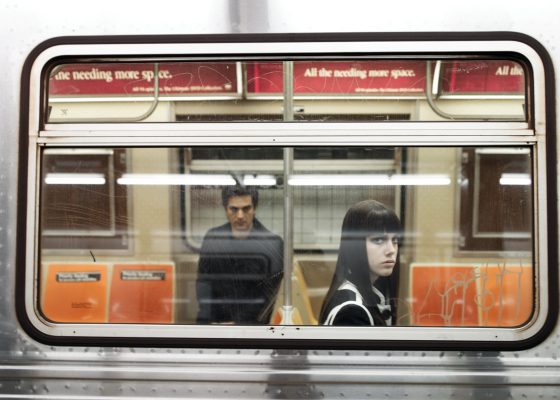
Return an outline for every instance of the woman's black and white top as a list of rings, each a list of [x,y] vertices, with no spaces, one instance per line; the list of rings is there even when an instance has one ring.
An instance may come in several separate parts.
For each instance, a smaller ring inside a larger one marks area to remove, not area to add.
[[[323,325],[337,325],[356,326],[360,325],[381,326],[386,326],[391,325],[391,305],[387,302],[383,293],[378,289],[372,285],[373,296],[376,300],[374,304],[367,304],[355,285],[349,281],[345,281],[338,289],[327,306],[327,317]]]

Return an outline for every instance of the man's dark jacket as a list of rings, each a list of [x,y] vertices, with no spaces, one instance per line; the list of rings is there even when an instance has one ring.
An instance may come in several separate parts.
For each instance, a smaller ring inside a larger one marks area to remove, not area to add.
[[[269,231],[255,218],[252,229],[248,237],[244,239],[234,239],[230,223],[210,229],[204,237],[199,258],[197,284],[197,296],[199,307],[197,323],[224,323],[233,322],[239,324],[268,324],[283,274],[283,242],[281,238]]]

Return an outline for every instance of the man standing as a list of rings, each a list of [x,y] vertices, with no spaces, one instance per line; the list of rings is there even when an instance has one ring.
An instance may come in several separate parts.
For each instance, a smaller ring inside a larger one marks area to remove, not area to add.
[[[196,323],[268,324],[283,274],[283,240],[265,228],[255,216],[258,203],[258,193],[255,188],[239,186],[225,187],[222,191],[222,200],[228,223],[209,230],[203,239],[198,266],[197,289],[197,296],[199,307]]]

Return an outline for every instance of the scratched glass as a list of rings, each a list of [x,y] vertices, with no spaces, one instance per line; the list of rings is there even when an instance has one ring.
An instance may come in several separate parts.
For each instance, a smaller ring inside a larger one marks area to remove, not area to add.
[[[357,254],[383,242],[384,234],[397,234],[393,249],[384,254],[395,261],[386,277],[372,270],[372,261],[352,264],[353,271],[363,271],[385,298],[387,323],[402,326],[425,326],[514,327],[529,321],[534,309],[533,155],[529,147],[347,147],[293,148],[293,171],[284,171],[284,149],[263,147],[117,148],[48,148],[41,152],[39,309],[46,319],[61,323],[220,324],[294,324],[313,325],[321,323],[321,308],[343,249],[342,225],[345,215],[358,202],[376,200],[395,212],[402,226],[402,232],[370,232],[357,238]],[[283,256],[286,217],[293,230],[290,285],[286,285]],[[286,214],[284,192],[288,193],[294,208]],[[285,290],[292,302],[285,308]]]
[[[519,62],[506,59],[491,59],[474,57],[467,59],[359,59],[276,61],[211,60],[192,62],[182,61],[104,62],[57,65],[48,72],[46,123],[113,122],[281,122],[285,121],[336,122],[490,120],[523,121],[527,119],[526,103],[527,89],[524,66]]]

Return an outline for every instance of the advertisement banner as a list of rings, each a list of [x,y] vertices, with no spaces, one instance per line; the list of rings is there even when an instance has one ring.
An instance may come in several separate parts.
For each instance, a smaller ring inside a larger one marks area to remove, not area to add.
[[[369,60],[365,61],[302,61],[294,62],[294,95],[334,96],[347,95],[355,96],[380,95],[423,95],[425,88],[426,70],[426,63],[418,60],[410,61],[376,61]],[[257,95],[281,95],[283,91],[283,63],[247,63],[247,88],[248,94]]]
[[[525,91],[524,69],[517,63],[512,61],[502,60],[481,60],[479,61],[458,61],[442,63],[442,94],[456,95],[463,94],[481,94],[486,95],[490,94],[505,95],[523,95]]]
[[[72,64],[64,65],[54,70],[49,81],[49,95],[53,97],[84,96],[92,97],[103,96],[125,97],[134,96],[153,96],[155,89],[155,63],[119,63],[117,64]],[[192,96],[196,95],[237,97],[238,93],[237,70],[237,64],[233,62],[215,63],[162,63],[158,64],[159,96]]]
[[[319,97],[410,96],[424,96],[426,81],[426,60],[360,60],[356,61],[294,61],[294,95]],[[155,63],[107,64],[67,64],[54,70],[49,81],[49,94],[51,98],[62,97],[145,97],[155,94]],[[523,95],[525,91],[524,70],[518,63],[505,60],[471,60],[441,62],[440,95]],[[160,97],[220,97],[239,98],[243,91],[237,77],[241,75],[240,64],[233,62],[178,62],[158,64],[159,92]],[[281,96],[283,92],[283,62],[246,62],[246,90],[249,97]]]

